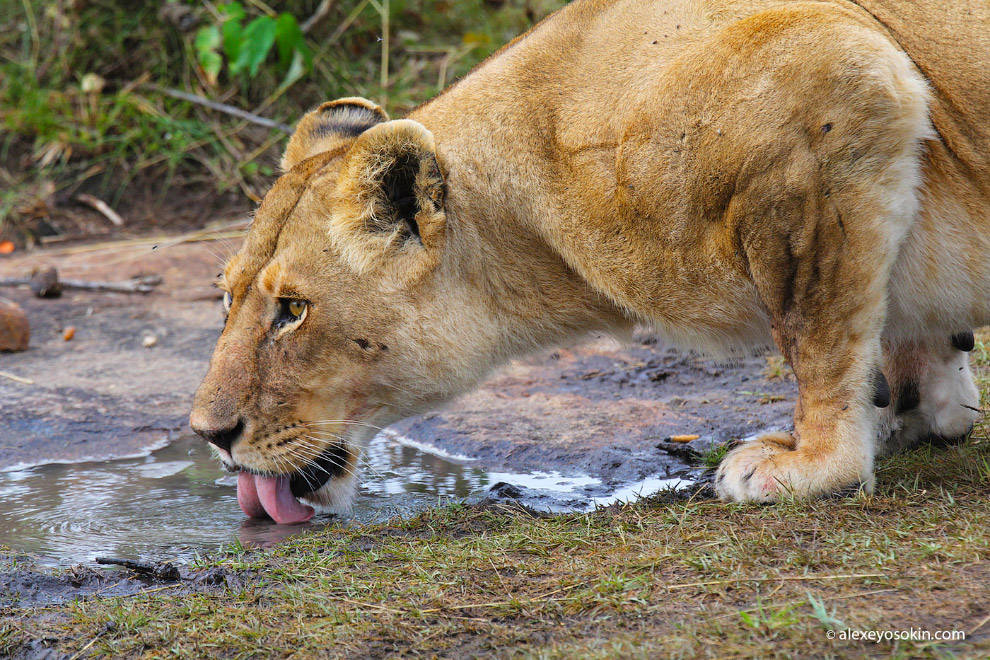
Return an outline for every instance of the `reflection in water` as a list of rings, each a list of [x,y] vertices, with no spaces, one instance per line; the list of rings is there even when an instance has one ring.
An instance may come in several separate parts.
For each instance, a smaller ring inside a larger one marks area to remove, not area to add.
[[[362,485],[352,513],[342,520],[323,513],[305,525],[278,525],[269,520],[246,519],[236,500],[236,475],[223,475],[204,442],[190,436],[142,458],[71,464],[53,464],[0,473],[0,545],[31,553],[41,561],[61,565],[92,562],[96,556],[187,561],[236,541],[247,547],[268,547],[303,529],[316,529],[353,520],[368,522],[406,515],[451,499],[462,499],[501,480],[530,489],[538,495],[526,504],[549,510],[584,510],[686,484],[676,479],[648,479],[614,491],[592,476],[565,477],[555,472],[522,474],[486,471],[471,466],[471,458],[430,453],[432,449],[387,431],[373,438],[362,460]]]
[[[64,565],[91,561],[98,555],[148,559],[189,560],[237,540],[245,546],[269,546],[304,528],[319,528],[335,522],[333,515],[318,515],[311,523],[301,526],[277,525],[267,520],[249,520],[241,513],[236,500],[236,477],[222,473],[205,445],[196,438],[184,438],[144,458],[113,461],[46,465],[0,474],[0,544],[36,555],[43,561]],[[361,493],[348,520],[381,520],[410,513],[448,498],[462,498],[489,485],[487,473],[398,443],[392,437],[378,436],[371,442],[364,461]]]

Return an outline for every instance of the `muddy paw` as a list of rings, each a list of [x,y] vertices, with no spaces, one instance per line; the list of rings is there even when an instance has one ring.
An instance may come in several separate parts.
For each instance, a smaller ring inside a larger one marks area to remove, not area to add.
[[[794,437],[785,433],[775,433],[763,436],[730,452],[721,463],[715,481],[715,488],[720,498],[727,501],[758,502],[774,502],[786,497],[805,498],[834,494],[847,486],[857,491],[863,482],[868,490],[872,490],[872,477],[862,478],[857,465],[845,462],[811,457],[796,447]]]

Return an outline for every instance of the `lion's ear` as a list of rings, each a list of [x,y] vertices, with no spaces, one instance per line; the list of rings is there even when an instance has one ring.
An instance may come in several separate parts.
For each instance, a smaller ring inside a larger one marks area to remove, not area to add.
[[[400,234],[420,242],[427,247],[438,245],[443,233],[444,217],[443,205],[444,179],[436,157],[434,139],[431,132],[414,120],[402,119],[382,123],[368,130],[356,140],[347,153],[337,187],[338,208],[337,221],[346,225],[348,230],[391,235]]]
[[[282,170],[287,171],[303,160],[318,154],[332,150],[357,137],[370,128],[382,122],[388,121],[389,117],[381,107],[363,98],[354,97],[340,99],[322,104],[317,109],[306,114],[298,123],[295,131],[289,142],[281,162]]]

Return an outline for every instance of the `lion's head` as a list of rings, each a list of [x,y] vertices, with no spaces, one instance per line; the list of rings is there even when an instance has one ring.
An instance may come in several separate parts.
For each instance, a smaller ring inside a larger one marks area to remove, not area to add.
[[[529,190],[518,177],[509,183],[493,180],[493,172],[504,173],[505,144],[471,143],[472,132],[459,115],[445,121],[446,157],[438,157],[432,132],[410,118],[391,121],[380,107],[361,98],[329,102],[302,118],[282,160],[284,172],[261,204],[241,250],[226,265],[221,279],[228,317],[190,416],[191,428],[213,444],[225,467],[238,472],[238,498],[245,513],[291,523],[308,519],[314,511],[299,500],[331,510],[348,508],[356,489],[360,453],[379,427],[434,407],[471,387],[486,373],[512,356],[598,328],[627,323],[621,311],[593,289],[524,221],[532,212]]]
[[[247,515],[269,515],[279,523],[306,521],[314,512],[298,499],[329,509],[347,509],[355,489],[360,452],[379,427],[442,402],[482,375],[486,360],[473,360],[465,350],[453,355],[449,347],[485,344],[484,320],[470,309],[476,297],[467,293],[463,279],[450,275],[458,266],[443,255],[448,231],[444,208],[445,181],[436,157],[432,134],[413,120],[390,121],[382,109],[364,99],[343,99],[325,104],[302,119],[281,162],[285,172],[261,203],[242,249],[226,263],[220,285],[225,292],[226,324],[197,395],[190,420],[193,429],[211,443],[227,468],[239,472],[238,500]],[[474,315],[469,331],[462,319]]]

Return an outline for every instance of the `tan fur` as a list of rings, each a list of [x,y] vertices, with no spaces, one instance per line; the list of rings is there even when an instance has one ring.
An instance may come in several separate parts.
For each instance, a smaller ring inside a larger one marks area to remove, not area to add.
[[[324,420],[353,420],[380,426],[447,401],[514,355],[597,330],[625,331],[635,323],[649,323],[681,345],[719,353],[773,341],[793,366],[800,389],[793,433],[772,433],[730,453],[719,470],[716,487],[724,499],[758,501],[826,494],[849,485],[871,486],[878,431],[913,437],[968,428],[973,419],[970,371],[931,366],[965,362],[947,347],[949,335],[990,322],[990,159],[989,11],[984,4],[826,1],[672,0],[668,2],[578,0],[503,49],[458,83],[402,120],[388,121],[365,100],[344,100],[304,117],[285,154],[286,174],[266,197],[243,249],[224,271],[234,305],[193,411],[193,428],[214,429],[239,416],[246,425],[229,462],[256,471],[288,473],[340,436],[355,456],[374,429],[340,422],[321,424],[324,435],[291,431]],[[279,295],[309,300],[309,317],[296,328],[273,339],[271,327]],[[928,378],[921,388],[939,401],[904,423],[891,416],[910,381]],[[873,399],[879,370],[889,373],[895,400],[882,426]],[[338,480],[310,499],[342,507],[351,491]],[[273,432],[295,434],[299,452],[269,447]],[[352,128],[356,118],[377,120],[356,137]],[[931,38],[963,44],[945,51],[930,46]]]

